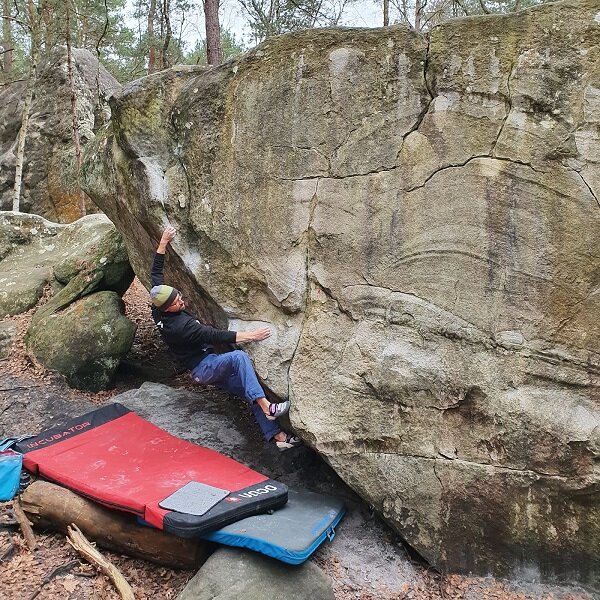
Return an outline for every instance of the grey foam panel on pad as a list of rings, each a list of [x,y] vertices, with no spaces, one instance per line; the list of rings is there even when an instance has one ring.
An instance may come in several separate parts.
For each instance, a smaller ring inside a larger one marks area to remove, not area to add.
[[[225,490],[195,481],[191,481],[186,484],[164,499],[159,502],[160,507],[166,509],[198,516],[203,515],[221,500],[229,495],[229,490]]]

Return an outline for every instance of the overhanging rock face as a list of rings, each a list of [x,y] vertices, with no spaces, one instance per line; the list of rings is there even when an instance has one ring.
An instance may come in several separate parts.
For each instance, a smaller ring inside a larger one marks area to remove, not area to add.
[[[450,21],[434,29],[427,38],[400,27],[371,30],[316,30],[272,39],[236,61],[211,70],[177,68],[130,84],[112,102],[113,128],[86,161],[86,189],[128,239],[130,261],[146,283],[154,245],[167,221],[180,229],[167,268],[168,280],[184,291],[194,309],[211,322],[243,329],[270,322],[276,335],[249,349],[260,373],[276,393],[293,397],[292,425],[420,552],[440,569],[598,583],[600,568],[600,354],[600,249],[600,1],[551,4],[517,14]]]

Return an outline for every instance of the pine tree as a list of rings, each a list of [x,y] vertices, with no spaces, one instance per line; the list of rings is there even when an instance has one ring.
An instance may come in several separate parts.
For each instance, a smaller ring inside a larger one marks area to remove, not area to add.
[[[2,23],[2,70],[4,75],[8,75],[11,73],[13,61],[13,41],[11,17],[11,7],[10,0],[3,0]]]
[[[207,56],[208,65],[217,65],[223,63],[223,50],[220,41],[219,4],[219,0],[204,0],[204,7],[206,34]]]

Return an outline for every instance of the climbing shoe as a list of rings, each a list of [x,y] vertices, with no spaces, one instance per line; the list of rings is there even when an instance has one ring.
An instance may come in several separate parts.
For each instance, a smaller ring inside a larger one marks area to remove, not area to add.
[[[299,438],[288,433],[284,441],[280,441],[274,440],[277,447],[282,452],[302,445],[302,441]]]
[[[283,415],[288,414],[290,406],[290,400],[284,402],[278,403],[269,403],[269,414],[266,416],[268,420],[272,421]]]

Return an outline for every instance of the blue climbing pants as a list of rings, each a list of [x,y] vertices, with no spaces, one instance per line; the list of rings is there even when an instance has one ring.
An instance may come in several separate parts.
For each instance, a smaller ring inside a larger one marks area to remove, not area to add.
[[[265,397],[264,392],[258,381],[252,364],[247,354],[239,349],[221,354],[208,354],[192,371],[192,378],[198,383],[204,385],[212,385],[245,399],[249,404],[255,418],[266,440],[270,440],[281,431],[276,421],[271,421],[267,419],[262,409],[256,402],[257,398]]]

